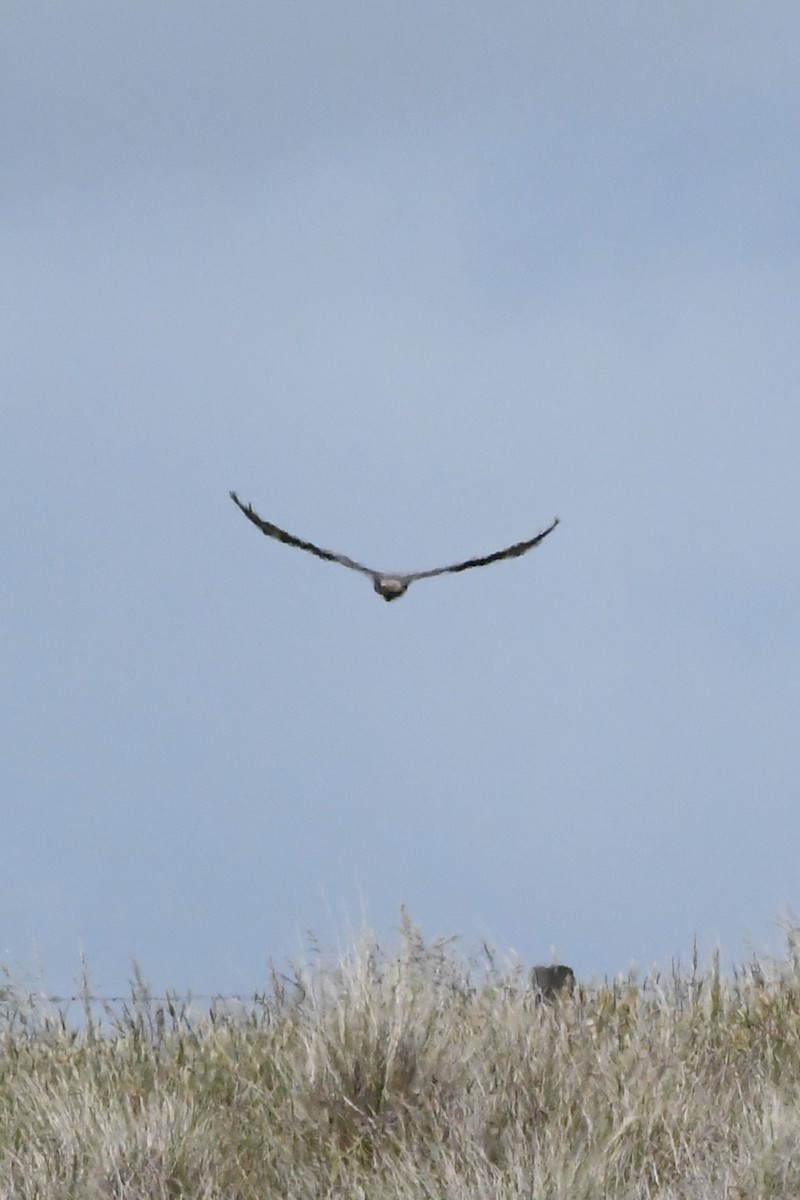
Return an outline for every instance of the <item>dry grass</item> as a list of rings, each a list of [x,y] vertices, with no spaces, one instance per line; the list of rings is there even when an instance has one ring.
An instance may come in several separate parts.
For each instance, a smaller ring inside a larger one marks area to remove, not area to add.
[[[274,973],[270,993],[237,1011],[214,1007],[204,1014],[172,1001],[156,1003],[138,980],[123,1011],[98,1017],[89,1004],[79,1028],[10,984],[0,988],[0,1197],[4,1200],[274,1200],[422,1200],[645,1200],[767,1200],[800,1196],[800,931],[789,929],[787,962],[755,965],[724,980],[715,962],[706,971],[584,989],[554,1005],[536,1004],[519,971],[499,971],[489,952],[481,966],[464,962],[449,942],[427,946],[404,919],[400,953],[386,956],[369,935],[339,964],[299,969],[289,978]]]

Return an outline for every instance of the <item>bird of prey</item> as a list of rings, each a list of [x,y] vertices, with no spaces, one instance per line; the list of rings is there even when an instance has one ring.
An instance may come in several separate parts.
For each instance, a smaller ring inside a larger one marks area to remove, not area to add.
[[[550,526],[532,538],[482,557],[478,557],[446,566],[409,573],[398,574],[381,572],[368,567],[345,555],[327,550],[294,536],[260,517],[249,504],[243,504],[233,490],[229,495],[248,519],[267,536],[307,551],[324,560],[338,563],[368,576],[372,579],[375,592],[389,602],[403,595],[411,584],[417,580],[487,565],[503,559],[518,557],[539,544],[560,522],[556,517]]]

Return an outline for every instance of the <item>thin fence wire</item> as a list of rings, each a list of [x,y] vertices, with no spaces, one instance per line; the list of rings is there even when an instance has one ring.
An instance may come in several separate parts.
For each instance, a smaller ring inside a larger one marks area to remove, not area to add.
[[[238,993],[222,994],[187,993],[183,994],[169,993],[164,995],[148,994],[109,995],[80,993],[71,995],[50,995],[16,989],[10,990],[4,997],[4,989],[0,986],[0,1000],[9,998],[24,999],[34,1003],[58,1005],[77,1003],[107,1004],[111,1005],[127,1003],[141,1005],[151,1003],[171,1004],[212,1003],[221,1003],[230,1002],[264,1004],[268,1002],[268,997],[263,993],[242,994]]]

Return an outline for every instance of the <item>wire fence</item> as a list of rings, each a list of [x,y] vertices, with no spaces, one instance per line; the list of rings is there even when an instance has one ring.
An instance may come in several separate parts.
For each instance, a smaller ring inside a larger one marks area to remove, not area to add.
[[[262,1005],[270,1001],[265,993],[184,993],[111,995],[78,993],[70,995],[52,995],[16,988],[6,989],[0,985],[0,1001],[6,1000],[12,996],[17,999],[28,999],[31,1003],[48,1004],[57,1006],[81,1003],[117,1005],[122,1004],[144,1005],[150,1003],[171,1004],[175,1005],[199,1003],[246,1003]]]
[[[280,997],[273,992],[229,993],[185,993],[133,991],[127,995],[89,991],[53,992],[0,984],[0,1047],[8,1040],[82,1035],[93,1030],[102,1035],[140,1034],[159,1042],[169,1033],[190,1032],[199,1036],[221,1027],[271,1028],[283,1015],[303,1004],[303,994],[293,990]]]

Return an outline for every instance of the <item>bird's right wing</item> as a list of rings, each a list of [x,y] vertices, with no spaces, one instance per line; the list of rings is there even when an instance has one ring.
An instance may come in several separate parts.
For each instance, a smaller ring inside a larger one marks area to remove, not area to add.
[[[326,561],[337,562],[347,567],[368,575],[374,578],[376,573],[371,569],[344,555],[324,549],[297,537],[264,520],[255,512],[250,504],[245,505],[239,499],[236,493],[231,490],[230,495],[232,499],[248,519],[266,535],[286,544],[294,546],[306,551]]]
[[[537,545],[554,530],[559,523],[559,519],[555,518],[550,526],[532,538],[515,544],[485,556],[472,558],[455,564],[414,573],[406,578],[412,581],[420,579],[433,577],[445,573],[455,573],[473,568],[487,565],[504,559],[516,557],[524,554]]]

